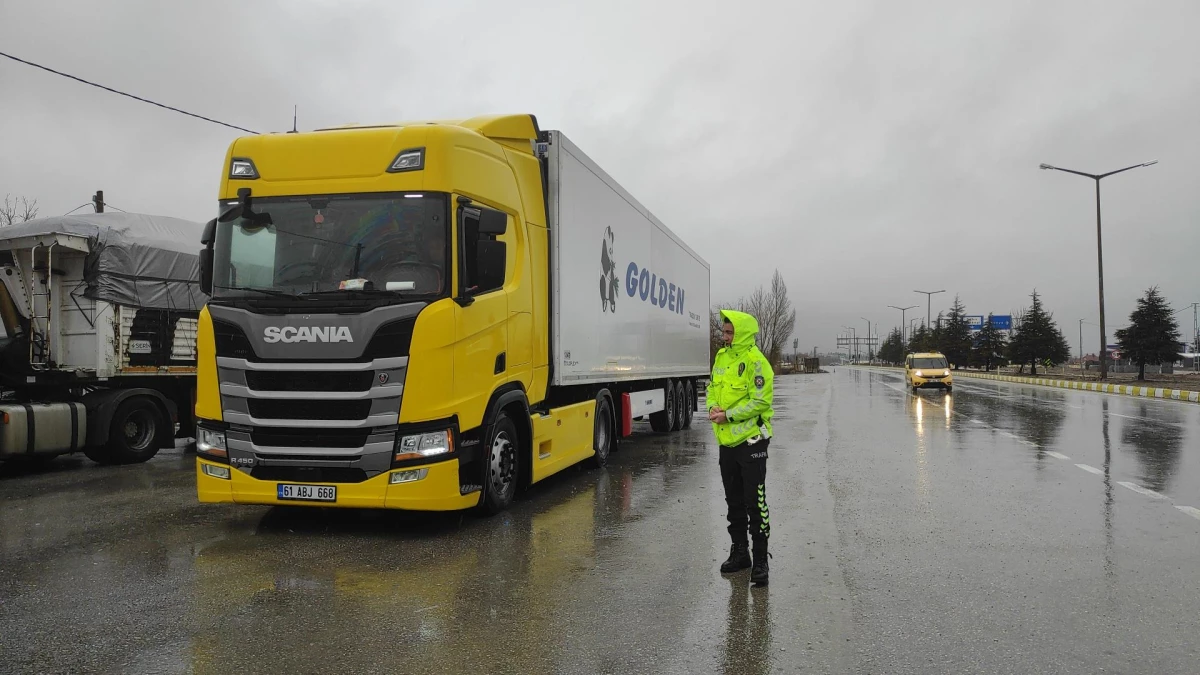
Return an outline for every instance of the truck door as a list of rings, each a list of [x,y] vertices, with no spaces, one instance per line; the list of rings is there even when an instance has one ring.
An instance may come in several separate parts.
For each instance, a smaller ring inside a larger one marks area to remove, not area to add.
[[[482,411],[494,389],[508,379],[508,300],[505,290],[508,252],[509,214],[460,199],[456,221],[457,262],[456,289],[456,334],[454,387],[456,399],[462,402],[465,411]]]

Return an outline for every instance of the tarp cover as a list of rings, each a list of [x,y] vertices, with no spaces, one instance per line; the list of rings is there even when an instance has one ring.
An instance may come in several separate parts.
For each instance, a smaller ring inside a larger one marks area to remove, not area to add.
[[[55,233],[87,237],[90,250],[84,264],[85,297],[134,307],[183,310],[199,310],[208,299],[199,288],[199,255],[203,224],[177,218],[129,213],[106,212],[36,219],[0,228],[0,249],[6,240]],[[39,249],[39,260],[45,254]]]

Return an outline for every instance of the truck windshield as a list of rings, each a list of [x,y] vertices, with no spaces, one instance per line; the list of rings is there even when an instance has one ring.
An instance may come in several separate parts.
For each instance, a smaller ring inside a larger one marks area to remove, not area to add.
[[[944,369],[948,367],[945,358],[918,357],[912,359],[912,367],[916,369]]]
[[[321,295],[375,291],[407,296],[437,297],[446,294],[449,284],[449,202],[445,194],[381,194],[329,195],[252,199],[253,218],[246,215],[218,226],[214,253],[213,298],[225,298]]]

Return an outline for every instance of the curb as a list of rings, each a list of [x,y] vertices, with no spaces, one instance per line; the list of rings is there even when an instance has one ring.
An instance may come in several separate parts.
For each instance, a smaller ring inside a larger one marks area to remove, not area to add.
[[[1144,398],[1150,398],[1200,403],[1200,392],[1195,391],[1126,385],[1093,383],[1078,381],[1056,380],[1042,378],[1010,376],[956,371],[953,376],[980,379],[985,379],[1030,385],[1042,386]]]

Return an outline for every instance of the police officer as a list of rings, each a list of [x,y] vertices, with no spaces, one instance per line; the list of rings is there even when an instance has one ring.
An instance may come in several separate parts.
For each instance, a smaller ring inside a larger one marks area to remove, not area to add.
[[[752,315],[732,310],[722,310],[724,347],[717,353],[707,394],[707,408],[719,446],[719,464],[728,510],[728,530],[732,540],[730,556],[720,567],[721,573],[732,573],[752,566],[751,581],[758,586],[767,585],[769,572],[767,544],[770,532],[770,522],[765,490],[766,465],[771,434],[773,387],[773,369],[754,342],[759,329],[758,322]],[[753,543],[753,561],[747,546],[747,532]]]

